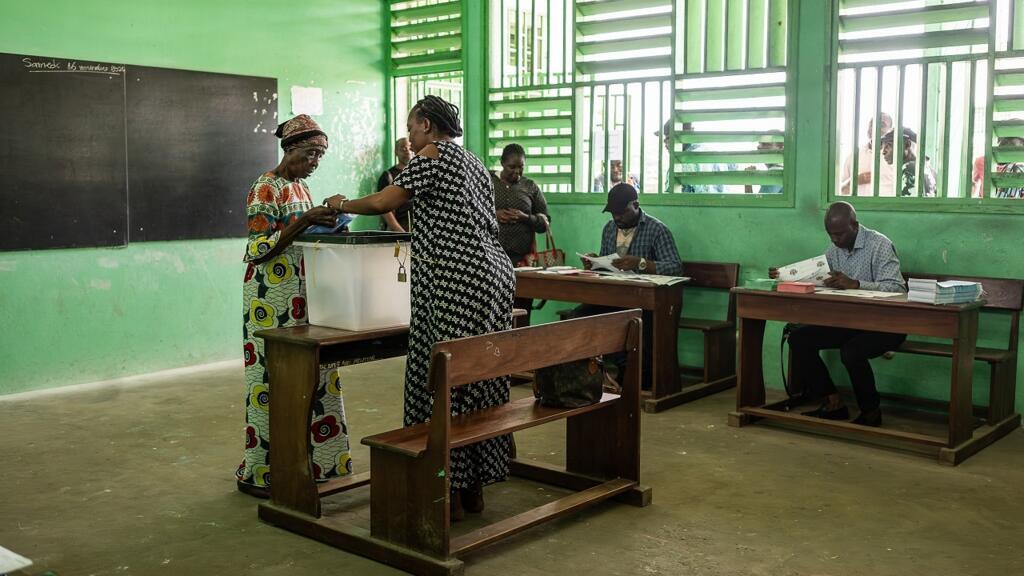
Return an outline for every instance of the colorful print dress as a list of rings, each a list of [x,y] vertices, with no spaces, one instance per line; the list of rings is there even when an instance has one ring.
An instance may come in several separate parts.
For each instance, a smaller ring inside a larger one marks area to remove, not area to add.
[[[265,361],[263,340],[254,336],[254,332],[262,329],[300,325],[307,322],[304,266],[301,247],[290,246],[274,258],[261,264],[252,262],[273,248],[285,227],[314,206],[309,192],[302,180],[292,181],[267,173],[259,177],[253,185],[247,199],[248,241],[244,259],[247,263],[243,289],[243,338],[246,385],[246,417],[244,458],[235,475],[240,481],[265,487],[270,481],[269,384]],[[351,473],[352,466],[342,394],[337,365],[321,365],[319,383],[316,389],[310,434],[315,479],[322,480]]]
[[[413,265],[411,269],[411,317],[404,400],[404,421],[406,426],[427,421],[431,415],[433,396],[428,381],[431,348],[436,342],[510,329],[515,280],[510,260],[499,243],[493,189],[489,173],[475,156],[452,142],[434,142],[440,153],[438,159],[416,156],[394,182],[414,196],[413,213],[416,228],[412,238]],[[511,441],[507,435],[450,451],[451,488],[470,488],[503,480],[508,476]],[[452,389],[452,414],[455,415],[509,402],[509,377],[502,377]]]

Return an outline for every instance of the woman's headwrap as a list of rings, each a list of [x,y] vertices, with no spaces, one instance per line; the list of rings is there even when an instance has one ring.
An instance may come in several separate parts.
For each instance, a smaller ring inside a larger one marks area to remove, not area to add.
[[[309,115],[301,114],[279,125],[275,135],[281,139],[281,147],[286,152],[301,146],[322,146],[325,150],[328,146],[328,138],[317,123]]]

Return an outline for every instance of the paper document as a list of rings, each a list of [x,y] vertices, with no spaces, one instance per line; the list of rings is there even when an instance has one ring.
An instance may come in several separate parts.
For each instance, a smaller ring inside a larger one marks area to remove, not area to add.
[[[605,256],[590,256],[576,252],[577,254],[582,260],[591,262],[591,270],[606,270],[614,272],[621,272],[621,270],[612,265],[613,261],[619,258],[618,254],[613,254]]]
[[[865,298],[889,298],[905,294],[901,292],[889,292],[868,290],[856,289],[842,289],[820,288],[815,288],[815,294],[823,294]]]
[[[690,277],[671,276],[651,274],[617,273],[599,272],[598,274],[605,278],[620,280],[642,281],[661,286],[673,285],[682,282],[690,281]]]
[[[798,281],[814,283],[817,287],[823,285],[824,280],[829,276],[830,269],[825,256],[821,255],[816,257],[784,266],[778,268],[779,276],[779,281]]]
[[[0,546],[0,574],[4,574],[28,567],[32,565],[32,561]]]

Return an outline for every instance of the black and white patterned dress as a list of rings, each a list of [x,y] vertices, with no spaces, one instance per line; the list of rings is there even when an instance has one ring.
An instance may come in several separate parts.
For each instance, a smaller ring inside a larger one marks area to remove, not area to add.
[[[431,348],[436,342],[510,329],[515,280],[510,261],[498,242],[493,190],[490,175],[478,159],[454,142],[437,141],[438,159],[416,156],[394,182],[415,197],[413,213],[416,228],[412,238],[411,301],[412,307],[406,373],[404,408],[405,426],[429,420],[433,398],[428,381]],[[507,435],[451,451],[451,488],[466,488],[502,481],[508,476],[511,441]],[[457,388],[452,391],[452,414],[455,415],[509,402],[509,378],[503,377]]]

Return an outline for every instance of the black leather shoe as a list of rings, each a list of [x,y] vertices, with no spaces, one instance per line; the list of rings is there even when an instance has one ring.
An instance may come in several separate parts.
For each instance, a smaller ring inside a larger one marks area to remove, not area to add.
[[[806,412],[801,413],[806,416],[831,420],[849,420],[850,417],[848,408],[844,405],[832,410],[828,408],[827,404],[823,403],[819,408]]]
[[[863,411],[851,422],[855,424],[874,427],[880,427],[882,423],[882,416],[880,408],[876,408],[868,411]]]

